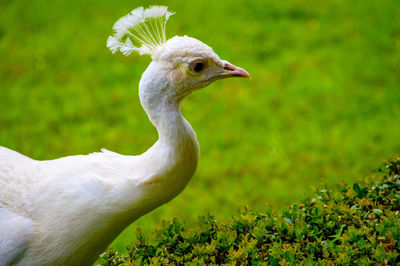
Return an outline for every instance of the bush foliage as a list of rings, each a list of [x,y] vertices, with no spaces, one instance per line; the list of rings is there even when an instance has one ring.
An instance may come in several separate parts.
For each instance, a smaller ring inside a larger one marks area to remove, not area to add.
[[[351,186],[341,184],[333,189],[315,189],[316,196],[277,212],[271,208],[258,212],[245,208],[230,220],[224,222],[215,220],[213,216],[201,217],[195,227],[187,227],[177,219],[170,223],[165,222],[161,230],[155,232],[155,239],[149,241],[138,230],[137,243],[128,246],[128,255],[120,255],[111,248],[102,255],[102,265],[185,264],[251,264],[255,265],[264,264],[278,265],[295,263],[342,264],[356,263],[367,264],[373,263],[390,264],[400,263],[400,214],[400,158],[391,161],[360,183],[356,183]]]

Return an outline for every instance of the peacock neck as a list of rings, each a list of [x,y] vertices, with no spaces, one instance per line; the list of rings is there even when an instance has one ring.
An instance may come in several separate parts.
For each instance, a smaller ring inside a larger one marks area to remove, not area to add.
[[[155,146],[162,146],[162,149],[174,152],[187,153],[198,153],[198,144],[193,130],[189,123],[184,118],[181,113],[181,97],[177,96],[175,85],[168,80],[168,75],[164,74],[166,66],[152,62],[148,68],[143,74],[139,86],[139,95],[141,103],[150,120],[157,130],[159,138]],[[162,75],[158,74],[158,78],[154,78],[154,73],[163,73]]]
[[[195,172],[199,156],[199,148],[195,133],[190,125],[181,114],[179,98],[174,96],[172,88],[165,82],[154,83],[154,79],[152,82],[141,82],[139,95],[143,107],[151,121],[157,129],[159,137],[158,141],[144,154],[144,158],[154,164],[154,166],[149,174],[150,179],[148,184],[158,183],[156,190],[152,190],[150,198],[154,198],[151,203],[155,206],[171,199],[181,192]],[[144,85],[160,86],[152,89]]]
[[[142,76],[139,86],[139,95],[141,103],[150,120],[157,129],[159,137],[158,144],[172,147],[182,146],[182,142],[190,141],[197,144],[194,131],[188,122],[184,118],[181,113],[180,104],[182,97],[178,96],[176,85],[169,78],[169,74],[171,70],[171,64],[157,61],[152,61]]]
[[[159,136],[158,142],[165,145],[170,145],[172,146],[179,145],[179,142],[189,137],[194,136],[194,132],[190,125],[184,118],[181,113],[180,106],[180,102],[165,97],[157,99],[157,104],[150,104],[151,108],[145,108],[150,105],[143,104],[144,108],[150,120],[156,128]]]

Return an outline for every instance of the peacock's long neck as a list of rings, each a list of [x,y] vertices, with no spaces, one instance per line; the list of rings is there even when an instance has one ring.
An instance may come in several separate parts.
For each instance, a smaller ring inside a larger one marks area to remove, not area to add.
[[[150,120],[157,130],[159,138],[158,143],[172,149],[176,148],[179,149],[183,145],[185,141],[195,141],[195,133],[190,125],[181,114],[180,106],[180,102],[167,97],[158,97],[155,99],[141,99],[142,104]]]
[[[151,175],[151,183],[157,182],[159,188],[163,190],[162,193],[154,193],[154,195],[163,195],[163,199],[160,198],[160,202],[169,200],[178,194],[186,185],[196,170],[199,153],[199,148],[195,133],[190,125],[184,118],[181,113],[180,106],[180,100],[174,96],[173,89],[171,84],[161,79],[156,83],[154,79],[147,82],[142,80],[140,84],[140,99],[143,107],[152,123],[156,127],[159,137],[156,143],[145,153],[145,157],[153,163]],[[159,86],[154,89],[148,86]]]

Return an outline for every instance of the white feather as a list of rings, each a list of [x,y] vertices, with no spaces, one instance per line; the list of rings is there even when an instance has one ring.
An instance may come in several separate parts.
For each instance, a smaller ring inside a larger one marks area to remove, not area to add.
[[[148,54],[152,55],[156,50],[166,42],[166,35],[165,33],[166,23],[170,16],[174,14],[173,12],[169,12],[165,6],[152,6],[146,9],[142,7],[137,8],[125,16],[119,19],[113,26],[114,34],[110,36],[109,41],[107,41],[107,47],[114,53],[119,50],[125,55],[130,55],[133,51],[137,51],[141,54]]]
[[[144,17],[151,17],[155,18],[157,17],[161,17],[165,15],[167,20],[168,20],[169,17],[175,13],[171,12],[168,11],[166,6],[151,6],[151,7],[145,10],[144,13]]]
[[[109,36],[107,40],[107,46],[111,51],[113,54],[117,52],[118,51],[120,47],[120,43],[118,42],[114,36]]]
[[[143,7],[138,7],[125,16],[121,18],[114,24],[113,29],[114,29],[117,36],[121,37],[127,33],[130,27],[131,28],[137,26],[138,23],[143,22]]]
[[[0,205],[0,265],[11,265],[16,262],[15,259],[22,255],[28,247],[33,226],[33,221],[29,218],[21,216],[9,211],[8,209]],[[5,228],[6,230],[1,230]]]

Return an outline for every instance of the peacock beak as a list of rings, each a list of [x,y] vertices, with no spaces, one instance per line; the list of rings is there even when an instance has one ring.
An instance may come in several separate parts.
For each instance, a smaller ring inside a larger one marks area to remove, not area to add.
[[[221,78],[236,77],[242,77],[251,79],[251,77],[249,73],[245,70],[244,69],[231,64],[229,62],[225,61],[223,61],[223,72],[220,76]]]

